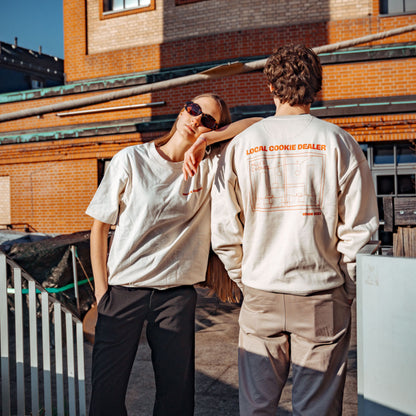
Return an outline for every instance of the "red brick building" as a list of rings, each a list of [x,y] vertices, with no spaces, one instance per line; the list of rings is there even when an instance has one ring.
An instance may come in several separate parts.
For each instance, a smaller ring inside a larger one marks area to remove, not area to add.
[[[185,0],[64,0],[65,85],[49,88],[0,95],[0,115],[13,114],[19,110],[43,107],[197,73],[220,64],[237,61],[248,62],[265,58],[279,45],[291,42],[315,47],[416,24],[416,9],[413,2],[405,0],[343,0],[308,1]],[[261,71],[182,86],[66,110],[60,110],[0,122],[0,224],[27,223],[38,231],[65,233],[88,229],[92,221],[84,213],[102,174],[105,162],[123,147],[157,137],[169,129],[176,114],[187,99],[202,92],[215,91],[226,99],[235,119],[252,115],[269,115],[273,113],[273,102]],[[323,90],[311,113],[339,125],[351,133],[360,143],[368,158],[380,200],[383,195],[415,195],[415,179],[416,157],[410,146],[416,135],[416,31],[334,52],[320,55],[324,70]]]

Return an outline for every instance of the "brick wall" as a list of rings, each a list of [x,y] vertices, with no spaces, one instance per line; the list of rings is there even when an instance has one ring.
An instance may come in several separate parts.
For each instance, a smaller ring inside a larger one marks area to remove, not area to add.
[[[338,0],[309,2],[307,7],[302,1],[280,2],[273,0],[259,2],[254,7],[252,1],[222,0],[211,0],[176,6],[173,0],[157,1],[155,10],[122,16],[100,20],[100,0],[88,0],[86,13],[84,0],[64,0],[65,50],[65,73],[70,81],[137,72],[222,59],[234,59],[238,57],[268,55],[277,45],[290,42],[305,42],[311,47],[340,41],[414,23],[414,15],[390,17],[378,16],[378,1]],[[416,35],[412,33],[382,42],[402,42],[416,39]],[[238,7],[239,13],[234,12]]]
[[[43,163],[33,163],[13,165],[0,165],[0,175],[7,173],[11,179],[11,199],[13,203],[11,209],[12,223],[27,223],[40,232],[52,233],[68,233],[76,230],[89,229],[92,221],[83,213],[96,188],[97,178],[97,163],[95,159],[78,161],[71,160]]]
[[[254,2],[250,0],[214,0],[194,2],[180,6],[175,6],[174,0],[166,1],[156,0],[156,9],[145,13],[138,9],[136,13],[113,18],[101,19],[100,10],[100,0],[89,0],[87,4],[88,14],[88,37],[89,53],[93,54],[134,47],[188,39],[195,36],[220,35],[226,32],[242,32],[254,29],[284,26],[289,22],[293,25],[350,19],[365,18],[371,14],[372,5],[369,1],[351,0],[347,1],[342,0],[310,1],[306,3],[300,0],[283,1],[267,0]],[[123,31],[118,30],[121,24]]]
[[[134,47],[159,44],[163,42],[164,38],[164,18],[163,9],[160,5],[160,1],[156,1],[157,4],[155,10],[145,11],[138,9],[136,13],[126,14],[109,14],[106,19],[102,19],[102,8],[100,4],[102,0],[87,0],[88,42],[88,53],[93,54],[124,49],[128,47]],[[119,30],[122,25],[123,30]]]
[[[52,233],[69,233],[89,229],[92,221],[84,212],[96,190],[98,182],[98,160],[111,158],[114,154],[126,146],[138,143],[138,138],[134,135],[127,137],[114,136],[101,140],[94,138],[60,141],[0,146],[0,177],[5,176],[10,177],[11,202],[11,223],[28,223],[39,232]]]
[[[398,114],[394,115],[373,116],[357,117],[340,117],[326,120],[338,125],[350,133],[357,141],[362,143],[373,142],[384,142],[403,141],[416,140],[416,114]]]
[[[85,80],[157,69],[243,57],[268,55],[276,46],[290,42],[304,42],[313,47],[416,23],[416,15],[389,17],[378,17],[378,0],[314,2],[307,14],[299,1],[282,2],[270,1],[258,2],[259,7],[254,7],[251,1],[231,1],[208,0],[192,2],[175,7],[175,0],[156,0],[156,10],[132,14],[118,18],[100,19],[99,0],[88,0],[88,15],[86,15],[83,0],[64,0],[65,70],[68,81]],[[110,158],[123,147],[143,141],[161,134],[154,133],[78,138],[6,145],[0,144],[0,176],[10,177],[11,201],[11,222],[26,222],[39,231],[65,233],[88,229],[92,222],[84,212],[97,187],[97,159]],[[159,101],[165,101],[166,105],[161,107],[116,111],[66,117],[59,117],[55,113],[0,123],[0,138],[6,131],[8,135],[31,129],[47,128],[53,130],[95,122],[129,119],[177,113],[185,101],[202,92],[213,91],[224,97],[230,106],[272,104],[272,98],[266,87],[264,76],[257,72],[160,91],[87,107],[101,108]],[[318,99],[331,100],[416,94],[416,59],[405,58],[401,59],[324,66],[324,79],[323,90]],[[344,117],[331,120],[348,131],[360,141],[403,140],[416,139],[416,115],[412,114],[364,117]],[[0,105],[0,113],[6,113],[102,93],[102,91],[10,103]],[[416,32],[376,42],[383,43],[416,41]],[[145,25],[147,37],[141,36],[138,23]],[[235,13],[236,4],[248,13]],[[277,9],[278,4],[285,4],[284,13]],[[114,29],[119,23],[123,21],[123,30]],[[321,18],[316,17],[318,9],[322,11]],[[302,24],[305,14],[309,24]]]
[[[338,99],[341,97],[344,99],[356,98],[408,95],[416,94],[416,84],[414,81],[416,78],[416,59],[391,60],[387,60],[378,62],[368,62],[345,65],[332,65],[324,66],[323,75],[324,80],[323,87],[322,96],[326,100]]]

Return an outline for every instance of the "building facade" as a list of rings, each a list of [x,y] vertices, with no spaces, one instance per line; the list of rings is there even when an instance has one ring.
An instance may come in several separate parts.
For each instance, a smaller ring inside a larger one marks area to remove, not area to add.
[[[30,89],[45,88],[64,84],[63,60],[43,53],[41,47],[36,51],[20,47],[17,42],[17,38],[15,38],[15,44],[10,44],[0,41],[0,94],[25,90]]]
[[[65,233],[88,229],[92,221],[84,212],[97,187],[107,161],[122,147],[154,139],[167,131],[185,101],[202,92],[213,91],[222,96],[230,106],[234,119],[250,116],[265,116],[273,114],[273,102],[261,70],[159,90],[112,99],[110,94],[183,77],[236,61],[245,63],[266,58],[277,46],[288,43],[303,43],[312,48],[416,24],[416,5],[410,0],[356,0],[298,1],[264,0],[64,0],[65,85],[0,95],[0,115],[17,114],[0,122],[0,224],[29,223],[36,231]],[[369,161],[379,198],[380,215],[383,219],[382,200],[383,195],[415,195],[415,177],[416,157],[411,145],[416,136],[416,31],[408,32],[333,52],[320,54],[324,75],[323,88],[311,112],[348,130],[361,145]],[[79,106],[78,99],[92,99],[105,95],[109,98],[94,104]],[[21,110],[39,111],[35,116],[17,116]],[[387,244],[391,236],[382,233],[381,237]],[[55,105],[62,105],[65,110],[53,110]]]

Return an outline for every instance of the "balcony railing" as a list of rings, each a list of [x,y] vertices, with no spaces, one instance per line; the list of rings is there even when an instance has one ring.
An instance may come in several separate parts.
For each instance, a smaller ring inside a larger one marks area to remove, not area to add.
[[[1,356],[1,414],[5,416],[10,415],[73,416],[86,414],[84,354],[83,333],[82,322],[69,310],[47,292],[39,283],[4,254],[0,252],[0,330],[1,342],[0,346]]]

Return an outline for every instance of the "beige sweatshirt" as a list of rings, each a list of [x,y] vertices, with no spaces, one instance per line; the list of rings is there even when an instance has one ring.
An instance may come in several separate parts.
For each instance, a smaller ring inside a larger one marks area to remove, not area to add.
[[[367,161],[357,142],[346,132],[334,125],[318,119],[308,114],[265,118],[237,136],[228,146],[220,162],[212,192],[212,246],[223,262],[231,278],[241,287],[245,285],[267,291],[304,295],[344,285],[351,298],[355,296],[355,261],[357,252],[367,243],[378,227],[378,213],[375,192]]]

